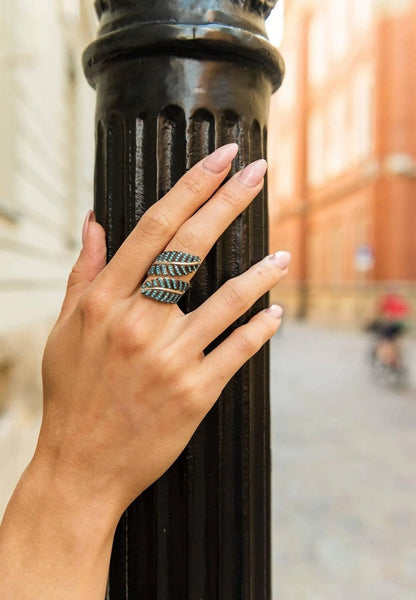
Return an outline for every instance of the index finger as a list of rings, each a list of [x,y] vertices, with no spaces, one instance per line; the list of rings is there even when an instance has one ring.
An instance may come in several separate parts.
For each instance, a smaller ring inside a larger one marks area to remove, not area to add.
[[[145,276],[149,267],[157,255],[162,251],[172,238],[178,229],[201,205],[205,203],[216,190],[228,173],[232,162],[238,151],[238,146],[235,142],[219,148],[196,164],[184,175],[179,180],[165,196],[150,208],[146,212],[111,260],[99,276],[100,285],[110,288],[113,294],[119,297],[128,297],[136,290],[139,283]]]

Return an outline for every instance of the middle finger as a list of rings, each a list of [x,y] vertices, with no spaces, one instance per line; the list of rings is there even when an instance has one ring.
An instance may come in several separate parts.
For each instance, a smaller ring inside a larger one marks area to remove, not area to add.
[[[203,260],[220,236],[234,220],[250,203],[261,189],[267,167],[266,161],[261,159],[250,164],[240,172],[235,175],[217,191],[211,199],[181,226],[166,248],[164,252],[180,252],[183,258],[187,255],[191,263],[195,256]],[[185,261],[184,263],[183,274],[179,277],[183,280],[189,281],[195,273],[196,269],[187,273]],[[149,279],[155,278],[155,273],[149,273]],[[163,262],[164,256],[159,259]],[[169,277],[165,270],[164,274]]]

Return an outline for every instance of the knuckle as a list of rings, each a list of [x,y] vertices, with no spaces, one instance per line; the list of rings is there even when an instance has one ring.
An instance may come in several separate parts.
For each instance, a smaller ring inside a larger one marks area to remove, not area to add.
[[[235,344],[239,352],[243,354],[253,354],[256,350],[258,345],[256,341],[253,336],[246,330],[241,330],[236,333],[235,340]]]
[[[178,396],[186,401],[194,397],[195,390],[196,386],[192,376],[188,374],[183,373],[178,379],[175,386]]]
[[[143,338],[141,328],[138,327],[137,323],[133,321],[129,315],[127,315],[117,321],[110,331],[110,339],[113,346],[124,354],[130,354],[136,352],[142,346]]]
[[[138,227],[138,233],[154,238],[165,236],[171,232],[171,228],[170,221],[166,214],[159,208],[148,209],[139,222]]]
[[[204,181],[204,179],[200,173],[196,174],[189,172],[183,177],[182,184],[186,191],[193,195],[197,196],[201,193]]]
[[[185,226],[184,225],[175,237],[177,244],[182,249],[192,253],[195,253],[196,250],[200,245],[202,237],[200,232],[195,229],[195,227]]]
[[[194,415],[200,411],[200,407],[197,398],[197,383],[192,376],[188,375],[181,377],[176,386],[176,393],[178,406],[182,412],[190,415]]]
[[[223,187],[220,191],[220,197],[223,202],[228,205],[232,208],[234,209],[240,206],[241,194],[239,195],[234,192],[228,188],[227,187]]]
[[[151,330],[149,333],[145,333],[143,337],[143,354],[142,352],[143,364],[150,374],[152,372],[157,373],[158,380],[161,385],[167,384],[175,386],[177,378],[177,372],[175,360],[168,348],[164,347],[163,342],[163,336],[161,336],[160,343],[156,342]]]
[[[67,289],[69,290],[73,288],[79,284],[82,278],[81,270],[78,267],[76,263],[72,269],[69,275],[67,283]]]
[[[180,385],[181,379],[183,375],[183,363],[182,354],[178,350],[177,344],[169,343],[162,349],[158,349],[156,360],[163,365],[163,376],[167,381],[171,381],[176,390]]]
[[[107,301],[104,295],[95,291],[93,292],[95,293],[89,292],[84,293],[79,302],[79,309],[84,320],[87,322],[97,323],[102,321],[107,314],[108,310]]]
[[[224,303],[228,306],[236,310],[244,310],[247,305],[247,301],[242,292],[233,280],[231,280],[224,284],[222,291],[222,295]]]
[[[184,353],[180,351],[180,347],[176,344],[168,344],[165,348],[157,350],[154,363],[164,365],[159,376],[169,387],[172,391],[174,401],[181,411],[194,411],[194,406],[200,385],[198,378],[194,373],[194,370],[187,359],[184,359]]]

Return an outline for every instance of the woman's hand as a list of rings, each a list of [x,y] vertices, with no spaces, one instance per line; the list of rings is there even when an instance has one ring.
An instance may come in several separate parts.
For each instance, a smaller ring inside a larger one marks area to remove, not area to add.
[[[198,164],[185,175],[166,196],[148,211],[108,265],[104,267],[105,248],[104,233],[98,224],[89,222],[83,249],[71,275],[62,314],[47,343],[43,365],[45,408],[37,455],[93,494],[109,496],[119,514],[138,495],[165,471],[184,448],[201,420],[212,406],[230,377],[277,331],[281,314],[279,309],[261,313],[235,332],[210,354],[204,357],[204,349],[262,295],[278,283],[286,271],[287,255],[263,260],[241,276],[229,281],[193,313],[184,315],[176,305],[163,304],[143,296],[139,288],[158,253],[166,249],[183,251],[204,258],[220,235],[261,190],[266,166],[265,160],[258,161],[233,177],[210,198],[227,174],[238,147],[232,143]]]
[[[132,500],[166,471],[182,450],[231,377],[278,330],[282,310],[276,306],[257,314],[208,354],[204,355],[204,349],[286,274],[290,255],[284,251],[267,257],[243,274],[227,282],[196,310],[185,316],[176,305],[164,304],[141,295],[141,285],[149,268],[162,250],[177,250],[204,258],[221,234],[261,190],[267,162],[261,160],[253,163],[218,188],[228,172],[238,147],[230,143],[201,161],[185,174],[166,196],[148,210],[109,264],[105,266],[105,233],[91,215],[84,228],[82,251],[69,279],[67,292],[59,319],[48,340],[43,361],[44,397],[44,415],[37,448],[26,475],[43,498],[45,488],[65,500],[62,518],[65,523],[81,512],[88,531],[88,520],[98,514],[104,539],[110,538],[119,517]],[[190,280],[192,275],[180,278]]]

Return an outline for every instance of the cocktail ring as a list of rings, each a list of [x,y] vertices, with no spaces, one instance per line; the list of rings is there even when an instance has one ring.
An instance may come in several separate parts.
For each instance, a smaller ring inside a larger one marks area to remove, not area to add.
[[[187,290],[190,288],[190,283],[179,278],[190,274],[196,272],[201,263],[201,258],[197,256],[192,255],[179,251],[165,251],[159,254],[147,273],[148,279],[142,284],[141,291],[142,295],[163,303],[176,304]]]
[[[179,251],[165,251],[158,255],[158,256],[148,271],[146,276],[160,276],[181,277],[196,272],[201,264],[201,257],[192,255]]]
[[[158,278],[150,279],[144,282],[141,288],[142,295],[163,303],[172,304],[176,304],[191,285],[188,282],[177,279],[162,277]]]

